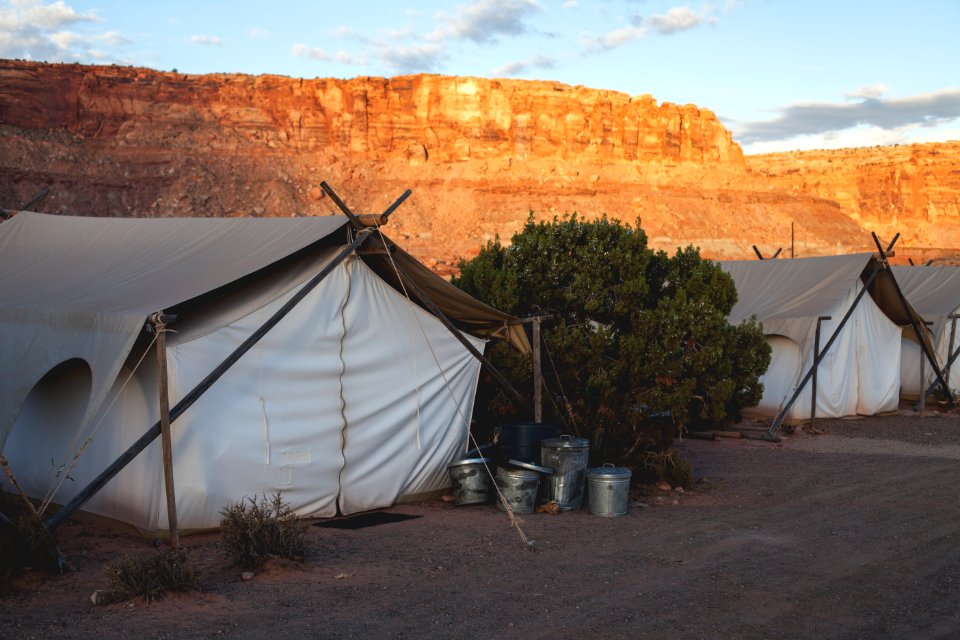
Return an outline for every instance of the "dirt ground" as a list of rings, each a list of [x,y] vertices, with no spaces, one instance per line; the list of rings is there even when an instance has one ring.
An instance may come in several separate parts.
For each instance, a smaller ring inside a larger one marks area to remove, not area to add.
[[[627,517],[597,518],[584,511],[524,516],[522,527],[536,548],[529,552],[505,516],[490,505],[459,507],[440,501],[398,506],[388,511],[421,517],[352,531],[310,526],[308,555],[304,563],[273,562],[247,582],[226,559],[215,534],[185,539],[189,557],[203,571],[200,592],[168,596],[152,604],[141,601],[94,607],[89,598],[94,590],[108,586],[103,567],[122,553],[152,548],[148,541],[90,524],[72,524],[61,529],[61,545],[79,570],[62,576],[30,571],[0,589],[0,635],[5,638],[421,638],[872,638],[959,638],[960,629],[960,417],[903,416],[817,421],[822,435],[798,432],[777,445],[753,440],[683,441],[677,448],[695,464],[698,482],[694,491],[639,490],[633,497]]]

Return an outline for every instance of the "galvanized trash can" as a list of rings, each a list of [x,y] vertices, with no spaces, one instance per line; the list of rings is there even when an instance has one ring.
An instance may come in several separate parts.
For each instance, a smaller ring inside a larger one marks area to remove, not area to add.
[[[593,515],[607,517],[617,517],[625,515],[627,511],[628,495],[632,473],[629,469],[618,467],[608,463],[602,467],[590,469],[586,471],[589,512]]]
[[[539,484],[540,472],[526,469],[508,469],[500,466],[497,471],[495,483],[514,513],[534,513]],[[497,507],[502,511],[506,511],[503,502],[497,498]]]
[[[553,474],[545,479],[542,485],[541,496],[542,502],[556,502],[561,510],[579,509],[582,504],[585,480],[585,472],[587,468],[589,455],[589,439],[575,438],[569,435],[563,435],[557,438],[544,439],[541,443],[541,458],[543,465],[553,468]]]
[[[487,502],[495,495],[488,467],[493,462],[488,458],[469,458],[455,461],[447,465],[448,472],[451,480],[454,500],[454,504],[459,505],[479,504]]]

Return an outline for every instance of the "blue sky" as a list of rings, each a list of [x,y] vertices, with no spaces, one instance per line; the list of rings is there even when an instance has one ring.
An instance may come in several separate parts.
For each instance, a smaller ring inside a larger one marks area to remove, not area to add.
[[[443,2],[422,0],[309,2],[232,0],[140,2],[132,0],[0,0],[0,57],[133,65],[191,73],[229,72],[314,77],[389,76],[419,72],[551,80],[637,95],[650,94],[660,102],[691,103],[716,112],[748,153],[960,139],[960,0],[724,0],[685,3],[680,0],[470,0]]]

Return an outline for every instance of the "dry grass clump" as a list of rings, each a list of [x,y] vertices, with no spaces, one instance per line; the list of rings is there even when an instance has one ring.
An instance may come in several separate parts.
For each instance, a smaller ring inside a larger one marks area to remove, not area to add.
[[[270,500],[264,495],[258,499],[248,497],[221,510],[220,525],[226,550],[235,563],[246,569],[258,568],[271,557],[283,557],[293,559],[302,559],[305,549],[306,525],[299,520],[289,505],[283,501],[279,491]]]
[[[103,603],[118,602],[135,597],[141,597],[149,601],[157,599],[167,592],[180,592],[194,590],[198,587],[199,572],[191,566],[184,552],[166,549],[157,553],[135,556],[127,556],[107,567],[107,573],[111,580],[111,589],[108,593],[110,598],[105,598]]]
[[[685,489],[691,489],[694,482],[693,466],[686,460],[680,457],[672,449],[665,452],[648,452],[644,457],[642,463],[636,470],[639,482],[652,484],[663,481],[667,482],[674,486],[679,486]]]
[[[39,516],[27,513],[12,517],[12,524],[0,521],[0,582],[15,576],[28,567],[47,570],[58,569],[61,573],[66,565],[65,559],[59,549],[55,537],[47,530]]]

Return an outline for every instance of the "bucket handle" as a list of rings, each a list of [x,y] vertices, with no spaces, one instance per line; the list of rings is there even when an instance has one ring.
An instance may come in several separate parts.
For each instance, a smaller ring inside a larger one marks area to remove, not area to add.
[[[573,439],[573,436],[569,434],[564,434],[559,436],[560,441],[569,441]]]
[[[607,463],[603,463],[602,468],[616,468],[616,466],[614,463],[606,462]]]

